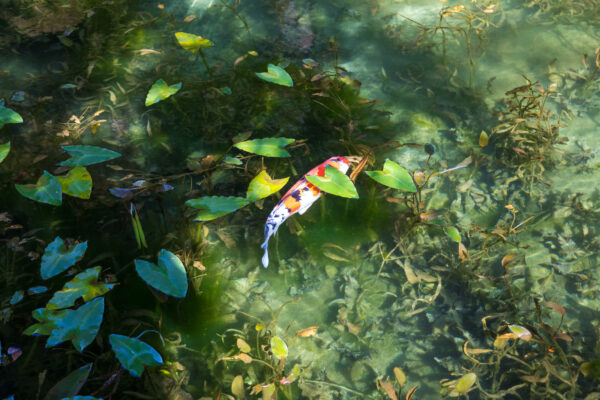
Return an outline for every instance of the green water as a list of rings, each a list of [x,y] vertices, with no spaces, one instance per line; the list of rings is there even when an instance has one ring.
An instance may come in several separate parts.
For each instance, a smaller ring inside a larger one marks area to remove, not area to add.
[[[599,167],[597,158],[600,73],[598,25],[600,6],[589,0],[537,0],[481,2],[374,0],[365,1],[199,0],[164,2],[14,0],[0,5],[0,96],[24,121],[0,127],[0,145],[10,141],[10,151],[0,166],[0,268],[3,277],[0,294],[0,398],[43,399],[55,384],[77,368],[94,363],[82,386],[65,393],[116,399],[214,399],[221,398],[350,399],[404,397],[417,386],[413,399],[456,397],[474,399],[597,399],[600,363],[600,301],[598,297]],[[282,194],[307,171],[332,156],[370,156],[366,171],[381,170],[386,158],[431,178],[421,187],[422,204],[410,209],[412,195],[378,184],[362,172],[355,180],[359,200],[325,194],[306,214],[291,216],[269,242],[270,268],[261,265],[264,222]],[[46,336],[22,335],[34,322],[32,311],[41,307],[77,273],[99,264],[102,280],[119,284],[104,296],[105,306],[101,328],[82,353],[69,341],[45,349]],[[35,183],[45,170],[60,177],[69,169],[56,165],[69,157],[60,146],[93,145],[119,152],[122,157],[87,167],[94,183],[89,200],[64,195],[60,207],[23,198],[14,185]],[[245,196],[249,183],[263,168],[274,178],[291,177],[282,191],[220,218],[200,223],[186,200],[207,196]],[[134,259],[154,261],[161,248],[175,253],[185,266],[189,288],[185,299],[172,298],[148,287],[135,271]],[[162,354],[163,366],[147,367],[139,379],[122,369],[108,342],[111,333],[134,337],[149,329],[141,338]],[[56,237],[89,244],[84,258],[65,272],[46,281],[40,278],[40,259],[47,245]],[[289,158],[260,157],[231,147],[244,132],[249,139],[283,137],[294,138]],[[214,46],[194,55],[180,47],[174,34],[181,31],[211,39]],[[161,78],[170,84],[183,83],[173,96],[146,107],[143,103],[152,85]],[[294,87],[279,86],[256,77],[270,64],[281,66],[292,76]],[[147,245],[137,244],[130,212],[131,203],[137,209]],[[282,338],[289,350],[284,363],[269,348],[272,336]],[[49,291],[12,302],[15,291],[45,284]],[[530,98],[539,101],[528,111],[509,108]],[[299,364],[301,376],[290,385],[281,382]],[[118,198],[108,191],[115,186],[130,191],[131,198]],[[451,227],[459,229],[460,245],[444,233]],[[471,156],[468,166],[436,175]],[[241,166],[223,164],[224,156],[241,158]],[[23,353],[13,361],[6,349],[17,346]],[[255,360],[249,364],[234,358],[244,351]],[[542,143],[530,138],[533,131],[551,137]],[[394,368],[401,368],[407,380],[399,384]],[[430,143],[436,148],[429,160],[423,145]],[[524,327],[533,339],[514,337]],[[459,393],[467,376],[477,381]],[[266,394],[270,383],[279,389],[274,397]],[[231,387],[236,378],[244,380],[243,389]],[[307,69],[307,57],[320,65]],[[500,124],[514,123],[509,134]],[[302,335],[316,326],[316,336]]]

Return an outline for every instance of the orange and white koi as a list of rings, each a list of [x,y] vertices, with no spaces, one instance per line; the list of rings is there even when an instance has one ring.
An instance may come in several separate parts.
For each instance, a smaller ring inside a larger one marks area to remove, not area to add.
[[[276,205],[269,215],[265,225],[265,240],[261,246],[265,251],[262,261],[264,267],[266,268],[269,262],[268,253],[268,242],[270,237],[276,233],[279,227],[287,218],[296,213],[303,214],[321,195],[321,190],[306,180],[306,175],[324,176],[326,166],[331,166],[345,173],[349,170],[350,162],[344,157],[339,156],[337,157],[332,157],[308,172],[298,181],[292,186]]]

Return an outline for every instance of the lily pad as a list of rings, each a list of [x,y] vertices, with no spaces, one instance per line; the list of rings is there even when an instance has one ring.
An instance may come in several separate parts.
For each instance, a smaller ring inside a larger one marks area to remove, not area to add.
[[[186,295],[188,287],[187,275],[184,265],[176,255],[169,251],[162,249],[159,254],[158,261],[158,265],[147,261],[135,259],[135,263],[136,271],[141,278],[152,287],[159,291],[171,296],[178,298],[182,298]]]
[[[269,157],[290,157],[290,154],[283,148],[295,142],[295,139],[281,137],[279,138],[270,138],[250,140],[236,143],[234,147],[250,153],[256,154]]]
[[[87,241],[67,247],[64,241],[60,237],[56,237],[46,248],[42,257],[41,266],[41,275],[42,279],[46,280],[61,273],[73,265],[83,257],[87,248]]]
[[[281,338],[277,336],[273,336],[270,341],[271,349],[273,356],[280,360],[287,358],[288,354],[288,348],[285,342]]]
[[[73,145],[69,146],[62,146],[62,149],[66,151],[71,157],[71,158],[59,163],[60,166],[69,166],[73,167],[78,166],[86,166],[111,160],[120,157],[120,153],[107,149],[95,146],[85,145]]]
[[[104,308],[104,297],[99,297],[85,304],[74,310],[67,310],[65,315],[54,323],[55,327],[47,340],[46,347],[51,347],[70,340],[76,349],[81,352],[93,341],[97,334],[103,318]]]
[[[377,182],[386,186],[404,191],[416,193],[417,189],[410,174],[405,169],[395,162],[388,159],[384,164],[382,171],[366,171],[366,174]]]
[[[23,121],[22,117],[18,113],[11,109],[3,106],[0,106],[0,128],[1,128],[6,124],[11,124],[22,123]]]
[[[134,338],[116,334],[110,334],[109,340],[113,350],[124,368],[128,370],[133,376],[140,377],[142,374],[145,366],[152,367],[162,365],[163,361],[159,353],[152,347],[144,342]]]
[[[182,86],[181,82],[172,85],[168,85],[163,79],[158,79],[152,86],[147,94],[145,102],[145,106],[149,106],[156,103],[161,101],[175,94],[180,90]]]
[[[10,147],[11,147],[10,141],[6,142],[8,143],[0,144],[0,163],[6,158],[10,151]]]
[[[255,73],[259,78],[269,82],[288,87],[293,87],[293,81],[291,77],[284,69],[279,66],[276,66],[272,64],[268,64],[268,72]]]
[[[272,179],[264,169],[251,181],[248,188],[247,195],[248,200],[253,202],[263,198],[267,197],[276,192],[280,190],[288,181],[289,177],[284,178],[280,179]]]
[[[62,192],[68,195],[84,199],[89,199],[91,194],[92,186],[92,179],[89,173],[85,167],[79,167],[79,166],[70,170],[67,174],[55,177],[61,182]]]
[[[209,48],[215,45],[209,40],[200,36],[193,34],[182,32],[176,32],[175,35],[178,42],[184,49],[193,53],[197,53],[203,48]]]
[[[63,400],[66,398],[75,398],[69,396],[75,396],[79,398],[86,396],[76,396],[84,385],[94,364],[90,363],[80,368],[75,370],[55,384],[48,392],[44,399],[45,400]]]
[[[103,295],[114,287],[116,284],[106,284],[98,280],[101,267],[97,266],[86,270],[78,274],[70,281],[65,284],[62,290],[55,292],[53,296],[47,304],[45,309],[61,309],[73,306],[76,300],[81,297],[85,303],[95,298]]]
[[[310,183],[325,192],[339,196],[349,198],[357,198],[359,197],[353,182],[348,177],[348,176],[334,167],[327,165],[325,169],[325,175],[321,177],[322,176],[307,175],[306,178]]]
[[[235,211],[249,204],[250,202],[247,198],[218,196],[207,196],[188,200],[185,204],[191,207],[199,209],[200,211],[194,221],[210,221]]]
[[[62,190],[60,182],[56,177],[46,171],[43,174],[38,180],[36,184],[23,184],[25,185],[15,184],[15,187],[18,192],[25,197],[35,201],[56,206],[61,205],[62,201]]]

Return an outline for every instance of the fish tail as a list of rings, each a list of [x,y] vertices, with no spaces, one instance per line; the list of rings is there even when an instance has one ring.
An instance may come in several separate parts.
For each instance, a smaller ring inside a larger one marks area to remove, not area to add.
[[[267,268],[269,263],[268,252],[268,242],[271,236],[276,232],[279,225],[275,222],[271,221],[267,221],[265,225],[265,240],[261,246],[265,251],[263,256],[262,258],[262,262],[264,267]]]

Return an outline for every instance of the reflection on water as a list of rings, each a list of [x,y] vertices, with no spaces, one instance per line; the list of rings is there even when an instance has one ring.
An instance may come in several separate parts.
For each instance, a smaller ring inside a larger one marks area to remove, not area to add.
[[[598,88],[600,68],[597,27],[599,8],[594,2],[545,0],[480,2],[429,1],[191,1],[139,4],[123,1],[80,0],[66,3],[37,0],[10,3],[0,18],[0,98],[24,120],[0,127],[0,146],[10,141],[10,150],[0,166],[3,289],[1,293],[2,397],[31,398],[42,395],[74,369],[94,361],[94,369],[79,393],[110,398],[224,398],[406,398],[418,386],[413,398],[467,397],[474,398],[590,399],[597,395],[599,347],[598,261]],[[232,210],[209,210],[228,214],[210,221],[194,222],[198,211],[185,205],[186,200],[210,196],[246,196],[247,184],[264,168],[272,178],[290,177],[292,183],[331,155],[368,156],[365,171],[381,171],[387,158],[409,171],[414,190],[388,188],[361,172],[355,180],[359,200],[325,195],[304,214],[291,217],[270,241],[270,268],[261,267],[264,222],[281,193]],[[120,284],[105,296],[106,308],[98,337],[81,355],[68,343],[45,350],[42,338],[21,335],[34,321],[30,312],[44,305],[73,275],[96,265],[102,266],[102,279]],[[14,185],[35,183],[45,170],[60,177],[69,172],[61,146],[84,144],[118,151],[122,157],[87,167],[94,185],[89,200],[64,195],[60,207],[24,198]],[[134,259],[154,260],[161,249],[173,251],[184,263],[191,290],[179,301],[148,287],[134,271]],[[141,338],[159,350],[166,364],[147,369],[142,379],[121,372],[107,340],[112,332],[134,337],[146,330],[161,332],[164,342],[148,333]],[[38,273],[44,248],[56,237],[88,242],[87,255],[61,278],[43,282]],[[262,157],[233,148],[234,142],[271,137],[293,138],[289,158]],[[159,79],[182,86],[148,108],[143,104],[149,89]],[[293,88],[257,78],[271,64],[280,66],[293,78]],[[175,32],[195,33],[215,44],[188,52],[176,41]],[[15,292],[43,284],[50,290],[16,301]],[[5,349],[18,346],[23,355],[11,360]]]

